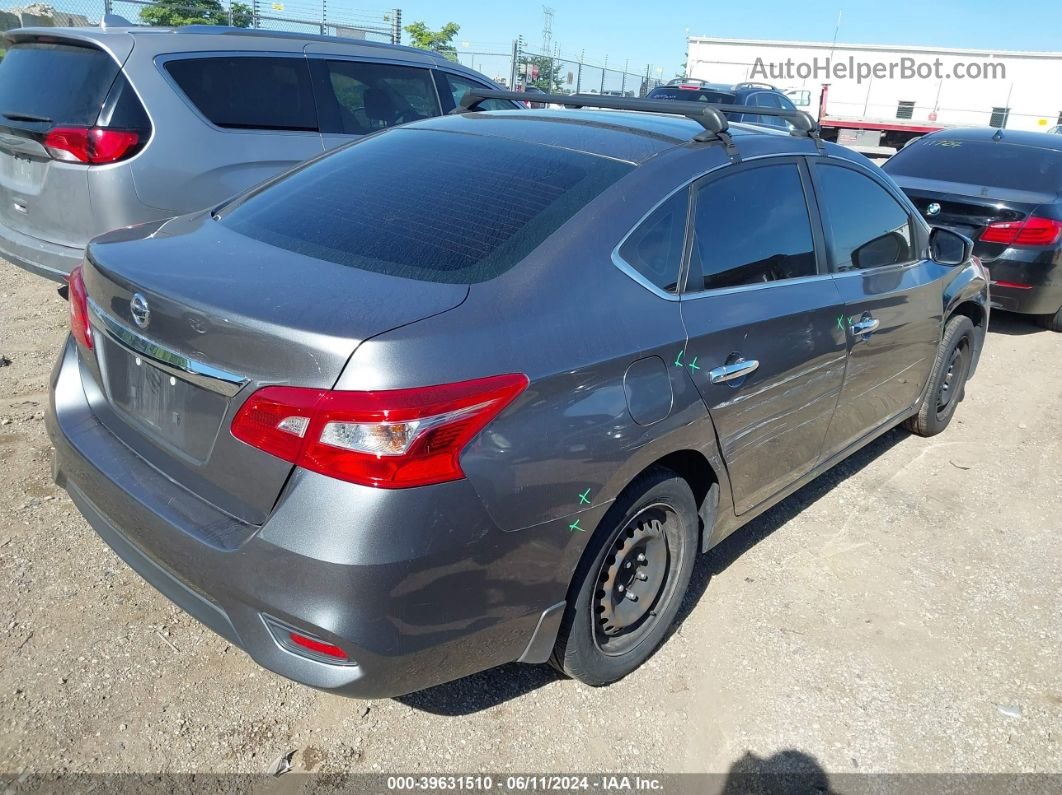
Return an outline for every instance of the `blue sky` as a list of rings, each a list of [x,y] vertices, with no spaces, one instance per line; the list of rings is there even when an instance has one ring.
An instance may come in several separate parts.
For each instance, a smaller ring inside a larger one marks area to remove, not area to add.
[[[600,65],[608,54],[610,67],[630,59],[630,71],[644,73],[647,63],[662,69],[664,78],[676,75],[684,59],[685,34],[746,38],[832,40],[839,10],[844,12],[838,39],[845,42],[913,44],[1017,50],[1062,50],[1062,4],[1056,0],[1025,0],[1017,6],[995,0],[894,0],[887,2],[829,2],[782,0],[715,2],[708,0],[672,0],[654,3],[617,0],[545,0],[554,9],[553,38],[568,58],[585,49],[587,60]],[[467,42],[466,53],[509,51],[513,37],[521,33],[536,51],[541,44],[543,23],[542,2],[488,4],[480,0],[394,0],[402,8],[404,25],[419,19],[436,28],[451,20],[461,25],[458,43]],[[477,57],[475,66],[488,73],[498,68],[496,59]],[[342,14],[344,0],[332,6]],[[461,61],[468,64],[473,56],[465,55]]]

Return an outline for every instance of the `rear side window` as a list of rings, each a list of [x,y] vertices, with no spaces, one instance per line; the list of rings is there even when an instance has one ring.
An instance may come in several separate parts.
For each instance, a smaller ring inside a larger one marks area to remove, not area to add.
[[[242,234],[297,253],[351,267],[424,281],[458,283],[484,282],[511,268],[608,186],[630,171],[631,165],[567,150],[495,138],[399,127],[382,135],[370,137],[318,160],[222,212],[221,223]]]
[[[107,93],[119,72],[119,66],[106,52],[90,47],[55,44],[32,43],[14,45],[0,63],[0,111],[4,116],[0,123],[41,121],[61,125],[91,126],[95,124]]]
[[[796,165],[781,164],[750,169],[709,182],[697,190],[694,220],[695,237],[691,257],[690,285],[695,288],[697,278],[702,279],[704,290],[762,283],[815,275],[817,270],[810,219],[800,175]]]
[[[322,113],[322,131],[359,135],[440,114],[439,104],[429,69],[365,62],[329,60],[324,62],[325,79],[323,105],[333,105],[335,113]]]
[[[1062,187],[1062,152],[1050,149],[1015,145],[1003,142],[958,140],[934,137],[916,142],[902,149],[882,167],[888,174],[977,185],[1043,192],[1054,194]]]
[[[218,127],[240,129],[316,131],[318,126],[308,67],[304,58],[250,57],[212,57],[169,60],[164,67],[181,90],[205,118]]]
[[[880,267],[911,261],[913,257],[910,218],[906,210],[882,187],[870,178],[848,168],[817,165],[817,175],[821,188],[820,205],[823,209],[834,268],[839,271]]]
[[[676,292],[684,244],[688,209],[688,190],[680,190],[657,209],[629,235],[619,250],[620,257],[646,280],[660,289],[672,293]]]

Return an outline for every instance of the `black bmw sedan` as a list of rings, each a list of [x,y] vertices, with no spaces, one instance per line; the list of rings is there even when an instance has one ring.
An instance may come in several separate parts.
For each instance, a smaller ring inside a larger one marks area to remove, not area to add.
[[[926,136],[901,150],[883,166],[932,225],[948,227],[974,240],[974,252],[990,270],[992,306],[1000,309],[1037,316],[1047,328],[1062,333],[1062,137],[1034,132],[973,128],[940,131]]]

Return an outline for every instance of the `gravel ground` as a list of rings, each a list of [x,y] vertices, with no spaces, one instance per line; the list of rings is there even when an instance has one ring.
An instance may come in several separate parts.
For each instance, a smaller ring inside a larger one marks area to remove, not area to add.
[[[274,676],[184,614],[137,577],[99,540],[50,478],[50,448],[43,425],[48,374],[66,330],[66,306],[51,284],[0,261],[0,351],[11,363],[0,368],[0,722],[0,772],[263,772],[281,755],[294,751],[295,770],[373,772],[629,771],[726,773],[736,761],[796,750],[833,775],[854,772],[1062,772],[1062,338],[1015,317],[995,316],[982,364],[951,429],[929,441],[895,430],[769,512],[700,561],[679,629],[644,668],[609,689],[591,689],[540,668],[514,664],[398,700],[355,702],[316,692]]]

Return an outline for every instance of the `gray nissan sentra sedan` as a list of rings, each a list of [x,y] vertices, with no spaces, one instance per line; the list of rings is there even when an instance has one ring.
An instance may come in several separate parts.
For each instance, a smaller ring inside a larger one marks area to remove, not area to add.
[[[947,427],[981,352],[989,316],[986,275],[965,237],[930,228],[894,184],[863,157],[818,140],[806,117],[789,114],[793,134],[727,123],[722,111],[702,105],[585,97],[612,110],[477,111],[473,96],[463,112],[367,136],[209,211],[118,231],[94,240],[69,283],[72,331],[54,371],[49,428],[55,447],[55,477],[104,540],[158,590],[272,671],[310,685],[364,698],[402,694],[515,660],[552,665],[590,685],[607,684],[629,673],[653,654],[676,615],[698,554],[883,432],[901,423],[925,436]]]

